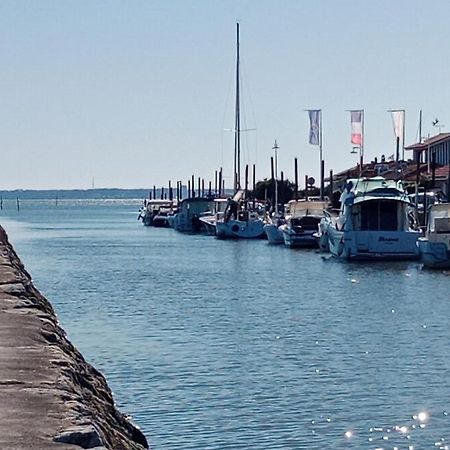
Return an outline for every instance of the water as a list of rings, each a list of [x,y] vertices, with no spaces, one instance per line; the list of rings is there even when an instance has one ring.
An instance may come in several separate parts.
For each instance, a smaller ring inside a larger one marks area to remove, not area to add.
[[[139,202],[125,201],[58,202],[22,202],[20,212],[14,211],[15,203],[6,203],[0,219],[38,288],[50,299],[69,338],[90,362],[105,374],[122,411],[131,415],[149,439],[153,450],[200,449],[216,450],[231,449],[443,449],[450,444],[450,318],[449,273],[422,271],[419,263],[346,264],[324,258],[315,252],[268,246],[267,241],[219,241],[208,236],[184,235],[169,229],[145,228],[136,221]]]

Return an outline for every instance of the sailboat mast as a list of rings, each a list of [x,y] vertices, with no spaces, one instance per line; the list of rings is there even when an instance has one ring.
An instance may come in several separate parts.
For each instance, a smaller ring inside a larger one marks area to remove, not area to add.
[[[274,145],[273,149],[275,152],[275,174],[274,178],[275,184],[275,205],[274,209],[275,217],[278,217],[278,169],[277,152],[279,148],[276,139]]]
[[[234,185],[235,193],[240,187],[240,82],[239,77],[240,67],[239,40],[239,23],[237,23],[236,48],[236,93],[235,116],[235,132],[234,155],[234,179]]]

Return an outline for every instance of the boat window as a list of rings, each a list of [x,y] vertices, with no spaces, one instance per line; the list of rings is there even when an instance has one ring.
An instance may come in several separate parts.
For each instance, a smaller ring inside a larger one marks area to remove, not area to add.
[[[436,233],[450,233],[450,218],[443,217],[439,217],[434,219],[434,226]]]
[[[361,212],[361,230],[370,231],[396,231],[398,228],[397,202],[389,201],[369,201],[365,202],[362,202],[360,210]]]

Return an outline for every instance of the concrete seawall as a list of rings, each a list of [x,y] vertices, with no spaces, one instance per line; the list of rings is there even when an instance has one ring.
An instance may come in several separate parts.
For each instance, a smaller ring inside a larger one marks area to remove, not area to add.
[[[31,279],[10,243],[4,230],[0,226],[0,449],[10,450],[23,449],[72,449],[87,448],[125,450],[141,450],[149,448],[145,436],[115,407],[112,394],[103,375],[84,360],[83,356],[68,340],[59,325],[51,305],[34,286]]]

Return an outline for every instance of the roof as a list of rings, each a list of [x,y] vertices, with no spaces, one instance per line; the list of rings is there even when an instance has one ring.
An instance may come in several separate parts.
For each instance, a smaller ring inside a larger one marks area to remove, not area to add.
[[[438,144],[447,140],[450,139],[450,133],[439,133],[439,134],[429,138],[420,143],[416,143],[409,146],[405,147],[405,150],[417,150],[421,151],[427,149],[429,145],[430,146],[433,145]]]

